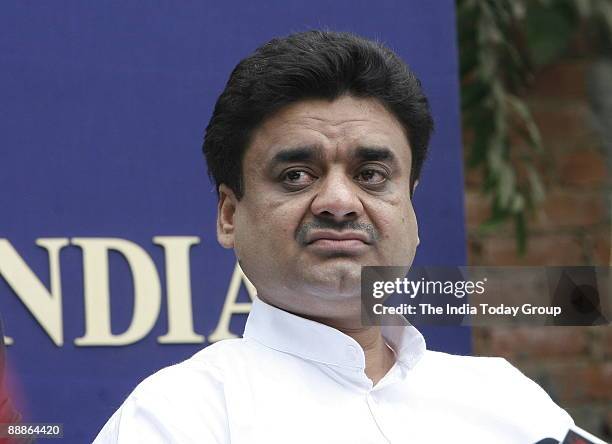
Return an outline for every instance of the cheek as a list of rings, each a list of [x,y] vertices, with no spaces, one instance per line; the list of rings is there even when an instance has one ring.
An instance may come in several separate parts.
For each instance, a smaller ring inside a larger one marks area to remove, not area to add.
[[[295,232],[301,221],[301,217],[295,205],[270,201],[263,202],[257,201],[242,208],[237,212],[236,223],[236,251],[254,250],[263,251],[285,249],[290,245],[290,240],[294,238]]]
[[[379,203],[370,206],[372,209],[371,213],[380,232],[382,238],[400,242],[405,238],[406,234],[416,234],[417,230],[417,225],[416,216],[412,205],[409,201],[405,202]]]
[[[257,211],[253,211],[253,207],[245,203],[241,203],[236,212],[235,217],[235,250],[239,259],[244,260],[250,258],[255,250],[262,247],[261,243],[256,241],[262,236],[258,232],[260,227],[266,223],[262,218],[265,214]]]
[[[409,205],[408,205],[404,213],[405,215],[405,223],[408,229],[412,231],[416,234],[418,234],[418,224],[414,210],[411,204]]]
[[[412,248],[416,248],[418,241],[418,225],[415,212],[411,204],[408,204],[405,208],[401,215],[399,216],[402,223],[403,235],[408,243],[409,240]]]
[[[381,209],[377,212],[378,216],[377,224],[380,231],[381,239],[380,238],[382,254],[392,263],[403,264],[407,258],[411,261],[418,243],[418,229],[416,217],[411,204],[407,203],[399,207],[386,208],[386,212]]]

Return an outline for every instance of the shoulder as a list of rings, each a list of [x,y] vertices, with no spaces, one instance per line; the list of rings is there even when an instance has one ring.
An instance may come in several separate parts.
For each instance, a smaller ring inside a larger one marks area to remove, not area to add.
[[[476,374],[481,376],[497,378],[502,377],[515,377],[522,374],[505,359],[498,357],[481,357],[458,355],[435,351],[426,350],[422,360],[419,365],[427,368],[428,371],[442,371],[449,374],[455,374],[461,376],[472,374]]]
[[[491,382],[503,384],[511,382],[515,386],[521,387],[528,390],[534,390],[539,393],[544,391],[536,383],[526,376],[518,369],[505,359],[500,357],[481,357],[456,355],[440,352],[426,351],[423,362],[425,367],[430,371],[442,371],[447,374],[455,375],[460,378],[466,378],[483,382]]]
[[[159,398],[168,401],[180,402],[186,399],[200,399],[203,394],[211,395],[221,391],[227,375],[227,370],[235,366],[236,361],[244,360],[244,355],[248,353],[244,346],[244,339],[230,339],[217,342],[204,348],[183,362],[163,368],[145,379],[134,389],[130,397],[141,399]]]
[[[512,390],[526,390],[538,395],[546,394],[540,387],[505,359],[497,357],[479,357],[456,355],[433,351],[427,351],[418,366],[420,371],[453,381],[462,381],[469,386],[477,386],[490,388],[495,385],[501,390],[512,386]]]
[[[244,353],[241,339],[221,341],[205,348],[185,361],[162,369],[142,381],[136,387],[102,429],[95,441],[97,443],[147,442],[151,443],[164,442],[173,442],[178,437],[187,442],[197,442],[199,438],[206,436],[209,442],[224,442],[227,435],[227,420],[224,390],[225,369],[231,360]]]
[[[510,378],[531,381],[504,358],[498,357],[482,357],[458,355],[435,351],[428,351],[424,355],[422,360],[419,365],[427,368],[428,371],[442,371],[449,374],[455,374],[460,376],[473,375],[487,379],[501,379]]]
[[[573,424],[571,417],[551,399],[545,390],[515,367],[505,359],[497,357],[478,357],[454,355],[440,352],[427,351],[423,358],[421,371],[437,376],[438,381],[444,380],[449,390],[454,391],[461,395],[468,396],[476,402],[480,402],[484,405],[494,406],[500,410],[510,413],[517,417],[522,416],[526,418],[532,415],[543,423],[547,422],[569,425]]]

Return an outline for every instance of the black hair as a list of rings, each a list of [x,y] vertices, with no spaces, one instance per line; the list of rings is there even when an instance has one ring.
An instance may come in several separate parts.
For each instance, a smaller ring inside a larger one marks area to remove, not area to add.
[[[373,98],[379,100],[398,120],[405,130],[412,152],[412,164],[410,182],[411,193],[415,182],[419,177],[433,129],[433,121],[427,99],[416,76],[396,54],[382,44],[348,33],[325,31],[309,31],[274,39],[259,48],[235,67],[224,90],[218,99],[204,137],[203,150],[207,162],[209,175],[218,188],[222,183],[229,187],[239,199],[243,196],[242,161],[253,132],[264,120],[283,107],[305,99],[326,99],[331,101],[345,94],[349,94],[359,98]]]

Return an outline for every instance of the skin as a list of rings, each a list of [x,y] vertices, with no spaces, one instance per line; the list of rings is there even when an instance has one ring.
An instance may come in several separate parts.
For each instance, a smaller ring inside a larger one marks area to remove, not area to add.
[[[407,137],[400,123],[379,101],[345,95],[331,102],[324,100],[305,100],[287,106],[266,120],[254,132],[243,159],[244,195],[239,201],[232,190],[222,183],[219,188],[217,236],[221,246],[234,249],[243,270],[255,286],[261,299],[270,304],[295,314],[333,327],[353,337],[364,348],[367,375],[376,383],[394,363],[393,353],[385,343],[379,328],[361,326],[360,303],[360,274],[362,265],[411,265],[419,242],[417,222],[410,196],[411,151]],[[351,238],[338,240],[338,235]]]

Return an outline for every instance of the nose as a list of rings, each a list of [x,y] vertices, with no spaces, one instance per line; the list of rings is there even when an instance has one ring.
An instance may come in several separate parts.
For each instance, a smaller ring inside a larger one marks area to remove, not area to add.
[[[358,192],[358,187],[352,179],[344,172],[339,169],[329,171],[320,183],[320,187],[316,196],[311,203],[311,211],[316,216],[337,221],[352,220],[357,219],[363,212],[363,205],[357,194]]]

